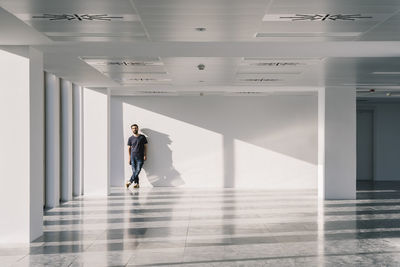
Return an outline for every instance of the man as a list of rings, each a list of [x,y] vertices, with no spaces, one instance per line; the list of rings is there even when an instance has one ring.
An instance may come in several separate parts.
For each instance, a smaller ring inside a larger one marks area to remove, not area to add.
[[[131,165],[133,174],[130,179],[126,184],[127,189],[134,182],[134,188],[139,188],[139,174],[144,162],[147,158],[147,140],[145,136],[139,133],[139,128],[137,124],[133,124],[131,127],[133,134],[128,140],[127,144],[129,147],[128,151],[130,160],[129,163]]]

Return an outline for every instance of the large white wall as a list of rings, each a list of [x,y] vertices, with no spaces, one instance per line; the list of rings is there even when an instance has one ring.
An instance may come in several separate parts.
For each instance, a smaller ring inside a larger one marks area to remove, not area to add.
[[[173,186],[200,187],[222,187],[288,189],[308,188],[317,189],[317,96],[277,96],[255,97],[198,96],[164,97],[111,97],[111,186],[122,186],[132,173],[128,164],[127,139],[131,135],[130,124],[137,123],[144,134],[148,137],[149,145],[148,159],[140,176],[142,186]]]
[[[392,103],[387,103],[358,104],[357,108],[362,109],[373,110],[374,114],[374,158],[374,180],[379,181],[400,181],[400,166],[399,162],[400,154],[400,120],[399,122],[400,114],[400,103]]]

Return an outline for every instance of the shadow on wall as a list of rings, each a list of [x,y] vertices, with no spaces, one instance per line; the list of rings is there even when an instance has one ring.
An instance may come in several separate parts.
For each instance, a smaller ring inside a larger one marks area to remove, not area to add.
[[[169,135],[153,130],[144,127],[141,131],[147,138],[150,145],[148,147],[148,158],[143,168],[145,172],[150,183],[155,187],[162,187],[179,186],[185,184],[179,172],[174,168],[173,164],[172,155],[172,151],[169,146],[172,142]]]
[[[224,97],[215,96],[163,98],[122,98],[125,103],[134,107],[149,111],[215,132],[227,137],[245,142],[261,148],[273,151],[313,164],[317,164],[317,113],[316,96],[278,96],[271,97]]]
[[[129,126],[132,121],[144,127],[140,129],[149,138],[149,157],[143,168],[149,183],[155,186],[175,186],[184,185],[190,187],[209,187],[274,188],[296,189],[301,188],[316,188],[317,140],[317,96],[287,96],[267,97],[222,97],[213,96],[193,97],[189,96],[179,97],[112,97],[111,120],[119,121],[111,128],[114,133],[111,142],[115,147],[115,154],[112,154],[111,161],[117,161],[119,157],[127,156],[126,148],[118,147],[125,143],[130,134]],[[124,167],[127,178],[131,170],[120,164],[112,164],[112,179],[119,179],[121,171]]]

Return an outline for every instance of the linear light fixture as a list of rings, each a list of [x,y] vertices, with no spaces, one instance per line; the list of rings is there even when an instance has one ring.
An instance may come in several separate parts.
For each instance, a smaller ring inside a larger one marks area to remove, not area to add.
[[[145,34],[141,33],[117,32],[113,33],[114,32],[106,32],[100,33],[102,32],[97,33],[79,32],[45,32],[46,35],[52,37],[134,37],[132,38],[146,36]]]
[[[347,83],[344,83],[343,86],[366,86],[370,87],[383,86],[397,86],[400,84],[385,84],[381,83],[381,84],[363,83],[355,83],[351,84]]]
[[[400,72],[372,72],[372,74],[379,75],[400,75]]]
[[[361,35],[363,33],[359,32],[286,32],[284,33],[256,33],[255,37],[259,38],[278,37],[282,37],[280,38],[287,37],[311,37],[315,38],[322,37],[357,37]]]
[[[308,57],[304,57],[300,58],[301,57],[296,58],[292,57],[279,58],[263,57],[243,57],[243,60],[246,61],[269,61],[274,60],[274,61],[278,60],[285,61],[291,61],[296,60],[294,61],[303,60],[301,61],[307,60],[305,61],[314,60],[321,60],[325,58]]]

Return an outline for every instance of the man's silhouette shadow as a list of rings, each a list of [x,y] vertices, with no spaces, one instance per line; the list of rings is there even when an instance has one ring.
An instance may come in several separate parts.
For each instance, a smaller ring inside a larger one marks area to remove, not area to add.
[[[179,186],[184,184],[179,172],[174,168],[172,160],[172,151],[169,146],[172,142],[168,135],[157,131],[146,128],[142,128],[141,132],[146,135],[149,143],[147,152],[148,158],[145,165],[143,169],[145,172],[150,183],[155,187],[166,187],[170,186],[174,187]]]

